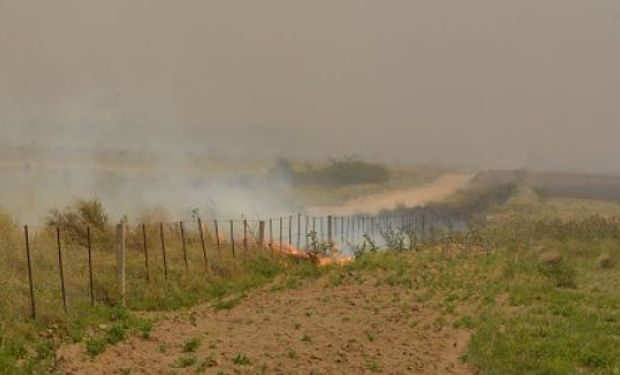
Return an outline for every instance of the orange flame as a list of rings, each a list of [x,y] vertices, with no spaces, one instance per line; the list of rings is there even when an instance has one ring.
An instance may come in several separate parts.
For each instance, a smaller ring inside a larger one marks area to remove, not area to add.
[[[337,252],[331,255],[319,255],[317,259],[317,264],[321,266],[326,266],[334,264],[342,265],[350,263],[353,261],[353,258]],[[308,253],[290,244],[282,243],[281,247],[279,242],[276,241],[271,244],[273,250],[281,250],[282,253],[304,259],[311,260],[312,256]]]

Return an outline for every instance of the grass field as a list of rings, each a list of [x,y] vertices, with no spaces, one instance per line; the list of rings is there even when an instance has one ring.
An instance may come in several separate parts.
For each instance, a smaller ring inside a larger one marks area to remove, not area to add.
[[[415,251],[366,252],[349,265],[320,267],[289,257],[247,256],[224,276],[210,279],[182,277],[181,273],[165,294],[150,292],[132,295],[130,309],[100,305],[95,309],[76,307],[69,321],[52,318],[36,324],[17,319],[3,321],[0,366],[5,373],[60,371],[94,372],[114,368],[120,373],[306,373],[313,372],[386,373],[469,373],[502,374],[538,373],[551,374],[620,374],[620,232],[617,203],[545,198],[522,189],[515,197],[490,212],[488,224],[462,233],[452,233],[419,246]]]

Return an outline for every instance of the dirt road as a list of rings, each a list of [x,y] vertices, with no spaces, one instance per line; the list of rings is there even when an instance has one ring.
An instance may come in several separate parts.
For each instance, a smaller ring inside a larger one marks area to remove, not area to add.
[[[357,199],[352,200],[338,206],[320,207],[314,207],[309,210],[311,215],[323,215],[327,214],[340,215],[349,215],[359,213],[377,214],[380,210],[395,208],[398,204],[403,204],[409,207],[424,205],[429,202],[443,199],[464,187],[471,181],[474,175],[449,174],[441,177],[435,181],[427,185],[409,189],[391,191],[370,195]]]

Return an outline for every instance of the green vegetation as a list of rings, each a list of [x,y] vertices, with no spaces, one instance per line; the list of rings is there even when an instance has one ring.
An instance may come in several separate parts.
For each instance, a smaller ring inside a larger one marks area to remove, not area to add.
[[[492,212],[490,222],[481,228],[471,229],[479,232],[477,241],[470,242],[467,233],[448,236],[423,245],[414,252],[393,252],[363,253],[351,264],[338,271],[337,285],[355,281],[358,273],[370,274],[379,283],[404,286],[419,290],[417,303],[443,303],[443,311],[435,320],[435,329],[449,325],[457,329],[471,330],[473,335],[464,359],[485,374],[539,373],[560,374],[587,373],[614,374],[620,370],[620,283],[620,270],[612,260],[620,258],[620,224],[617,219],[597,216],[565,217],[562,200],[550,200],[541,206],[540,201],[526,199],[520,194]],[[548,209],[547,205],[553,205],[553,214],[540,215]],[[572,214],[574,202],[570,201],[566,208]],[[544,255],[558,253],[550,258]]]
[[[478,221],[462,231],[453,231],[410,245],[412,240],[394,233],[393,251],[381,251],[372,245],[373,250],[360,251],[354,262],[343,266],[319,267],[308,261],[265,253],[257,249],[239,253],[236,259],[225,255],[211,259],[212,272],[205,275],[198,243],[194,240],[188,242],[195,269],[185,275],[179,245],[170,247],[171,272],[165,284],[153,271],[151,283],[145,282],[139,242],[135,242],[130,263],[137,276],[130,280],[126,309],[116,303],[118,294],[100,281],[97,291],[100,302],[90,308],[87,289],[79,285],[87,280],[83,273],[76,272],[69,281],[72,291],[69,316],[51,307],[59,301],[58,289],[37,283],[37,294],[41,302],[41,317],[35,322],[27,321],[17,313],[27,311],[27,303],[17,302],[17,308],[3,301],[0,331],[0,373],[43,373],[56,369],[54,350],[63,342],[83,342],[89,355],[94,356],[133,334],[148,340],[154,322],[143,317],[142,311],[172,310],[208,301],[217,309],[233,309],[246,298],[252,289],[268,286],[268,291],[299,287],[306,280],[326,276],[327,288],[370,280],[380,285],[405,287],[415,291],[415,299],[406,303],[429,304],[438,312],[428,328],[470,330],[472,337],[463,359],[481,372],[489,374],[538,373],[561,374],[584,373],[615,374],[620,370],[620,266],[620,224],[617,218],[600,216],[584,207],[576,217],[575,202],[552,198],[542,201],[526,190],[513,195],[513,188],[505,187],[484,196],[494,197],[485,222]],[[0,231],[8,264],[24,266],[19,257],[19,230],[7,215],[0,215]],[[35,235],[37,270],[54,281],[54,253],[49,255],[39,250],[53,245],[53,237],[44,230]],[[198,338],[192,338],[180,345],[184,354],[171,367],[179,368],[196,367],[200,372],[217,364],[212,360],[199,361],[195,354],[202,344]],[[5,265],[3,270],[10,290],[1,291],[6,301],[22,301],[27,292],[22,276]],[[102,249],[96,249],[101,268],[112,270],[113,262]],[[359,365],[372,372],[383,371],[379,360],[369,360]],[[312,344],[312,338],[303,332],[301,323],[293,323],[290,328],[298,331],[302,342]],[[250,365],[250,359],[240,352],[231,361],[238,366]],[[462,207],[473,207],[462,194],[452,199]],[[369,330],[362,333],[368,342],[382,339]],[[482,205],[487,205],[478,192],[468,197]],[[416,326],[420,322],[411,316],[405,324]],[[131,231],[129,241],[136,241],[140,232]],[[289,349],[287,358],[296,359],[299,354]],[[305,317],[317,319],[309,309]],[[403,303],[397,295],[393,303]],[[162,342],[161,351],[169,350]],[[45,265],[53,270],[45,273]]]
[[[249,365],[251,362],[249,358],[243,354],[237,354],[232,360],[232,361],[234,364],[243,366],[245,365]]]
[[[194,352],[199,348],[201,344],[201,340],[198,338],[193,338],[183,343],[182,348],[183,352],[187,353]]]
[[[222,243],[221,252],[216,252],[213,238],[208,237],[210,272],[206,274],[197,230],[186,229],[187,254],[190,267],[186,274],[178,225],[165,225],[164,232],[167,248],[168,278],[164,281],[158,226],[148,224],[146,234],[150,252],[150,282],[146,280],[141,226],[129,225],[127,265],[127,307],[121,307],[115,276],[115,256],[104,235],[113,234],[109,224],[100,231],[92,228],[95,306],[90,305],[87,251],[80,232],[65,230],[61,231],[61,242],[65,254],[64,267],[69,310],[67,314],[63,313],[58,278],[58,264],[55,231],[47,227],[31,228],[31,247],[37,315],[36,321],[29,320],[29,299],[22,228],[18,227],[9,216],[0,213],[0,255],[5,261],[0,264],[0,279],[4,287],[0,291],[0,374],[44,373],[56,368],[54,351],[63,343],[82,342],[88,354],[95,356],[129,336],[136,335],[144,339],[150,339],[153,321],[143,317],[143,311],[169,311],[210,301],[216,308],[232,309],[246,298],[248,291],[270,284],[275,290],[298,286],[304,279],[320,277],[329,270],[317,267],[309,262],[283,255],[274,255],[253,247],[245,251],[239,248],[234,259],[227,243]],[[95,202],[81,202],[54,217],[73,223],[92,225],[106,217]]]
[[[298,184],[344,185],[365,184],[379,184],[387,182],[390,177],[390,172],[388,168],[382,165],[362,161],[354,157],[346,157],[342,159],[332,159],[327,165],[320,167],[307,166],[302,170],[298,170],[294,169],[290,161],[283,159],[278,159],[272,167],[270,171],[271,176],[277,179],[286,179]]]
[[[197,360],[196,356],[192,355],[187,355],[189,356],[184,356],[180,357],[176,360],[172,366],[172,367],[179,368],[187,368],[192,366],[196,364],[198,360]]]

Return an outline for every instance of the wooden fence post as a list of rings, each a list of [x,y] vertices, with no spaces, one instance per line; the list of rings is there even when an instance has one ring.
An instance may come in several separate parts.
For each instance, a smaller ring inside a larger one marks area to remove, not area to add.
[[[159,227],[160,231],[160,240],[162,253],[162,257],[164,269],[164,280],[167,281],[168,277],[168,269],[166,253],[165,236],[164,231],[164,227],[163,223],[160,223]]]
[[[117,277],[120,289],[121,295],[121,302],[124,307],[126,304],[126,229],[125,224],[121,223],[116,226],[116,251],[117,273]]]
[[[301,245],[301,214],[298,214],[297,217],[297,242],[296,246],[298,250],[299,249]]]
[[[289,246],[293,247],[292,230],[293,220],[293,216],[289,216],[288,225],[288,240]]]
[[[243,235],[244,235],[243,239],[243,243],[244,249],[246,252],[247,254],[248,248],[248,224],[246,219],[244,219],[243,222]]]
[[[271,217],[269,220],[269,235],[270,233],[269,242],[269,246],[271,251],[273,251],[273,220]]]
[[[218,221],[216,220],[214,220],[214,224],[216,243],[216,247],[218,251],[219,253],[220,251],[220,236],[219,232]]]
[[[205,266],[206,271],[209,272],[209,267],[206,249],[205,239],[203,226],[202,223],[200,216],[198,219],[198,224],[201,243],[201,244]]]
[[[189,266],[187,250],[186,244],[185,231],[184,224],[181,220],[179,223],[181,239],[184,261],[186,274],[189,274]]]
[[[265,232],[265,221],[261,221],[263,220],[259,221],[259,228],[258,245],[261,250],[264,250]]]
[[[33,279],[31,261],[29,231],[27,224],[24,228],[25,238],[25,242],[27,261],[28,276],[31,308],[31,318],[36,320],[36,309],[35,300]]]
[[[304,238],[305,245],[305,249],[308,250],[309,244],[309,237],[308,239],[309,231],[309,224],[310,218],[307,214],[305,217],[305,236],[304,234],[305,240]]]
[[[230,238],[232,250],[233,259],[234,258],[236,257],[235,252],[235,248],[234,229],[234,224],[233,220],[230,220]]]
[[[143,244],[143,248],[145,261],[146,279],[147,283],[150,283],[150,274],[149,261],[148,246],[146,228],[146,226],[143,222],[142,226]]]
[[[60,228],[57,224],[56,231],[58,255],[59,272],[61,291],[63,306],[64,313],[66,314],[68,310],[67,308],[67,304],[65,284],[64,272],[62,252]]]
[[[333,247],[334,244],[333,239],[333,218],[330,214],[327,219],[327,226],[328,238],[328,242],[330,247]]]
[[[283,233],[283,219],[281,216],[279,219],[279,251],[282,252]]]
[[[87,226],[87,242],[88,258],[89,280],[89,288],[90,294],[91,306],[94,306],[95,302],[94,287],[94,281],[92,261],[92,254],[91,235],[90,226]]]

